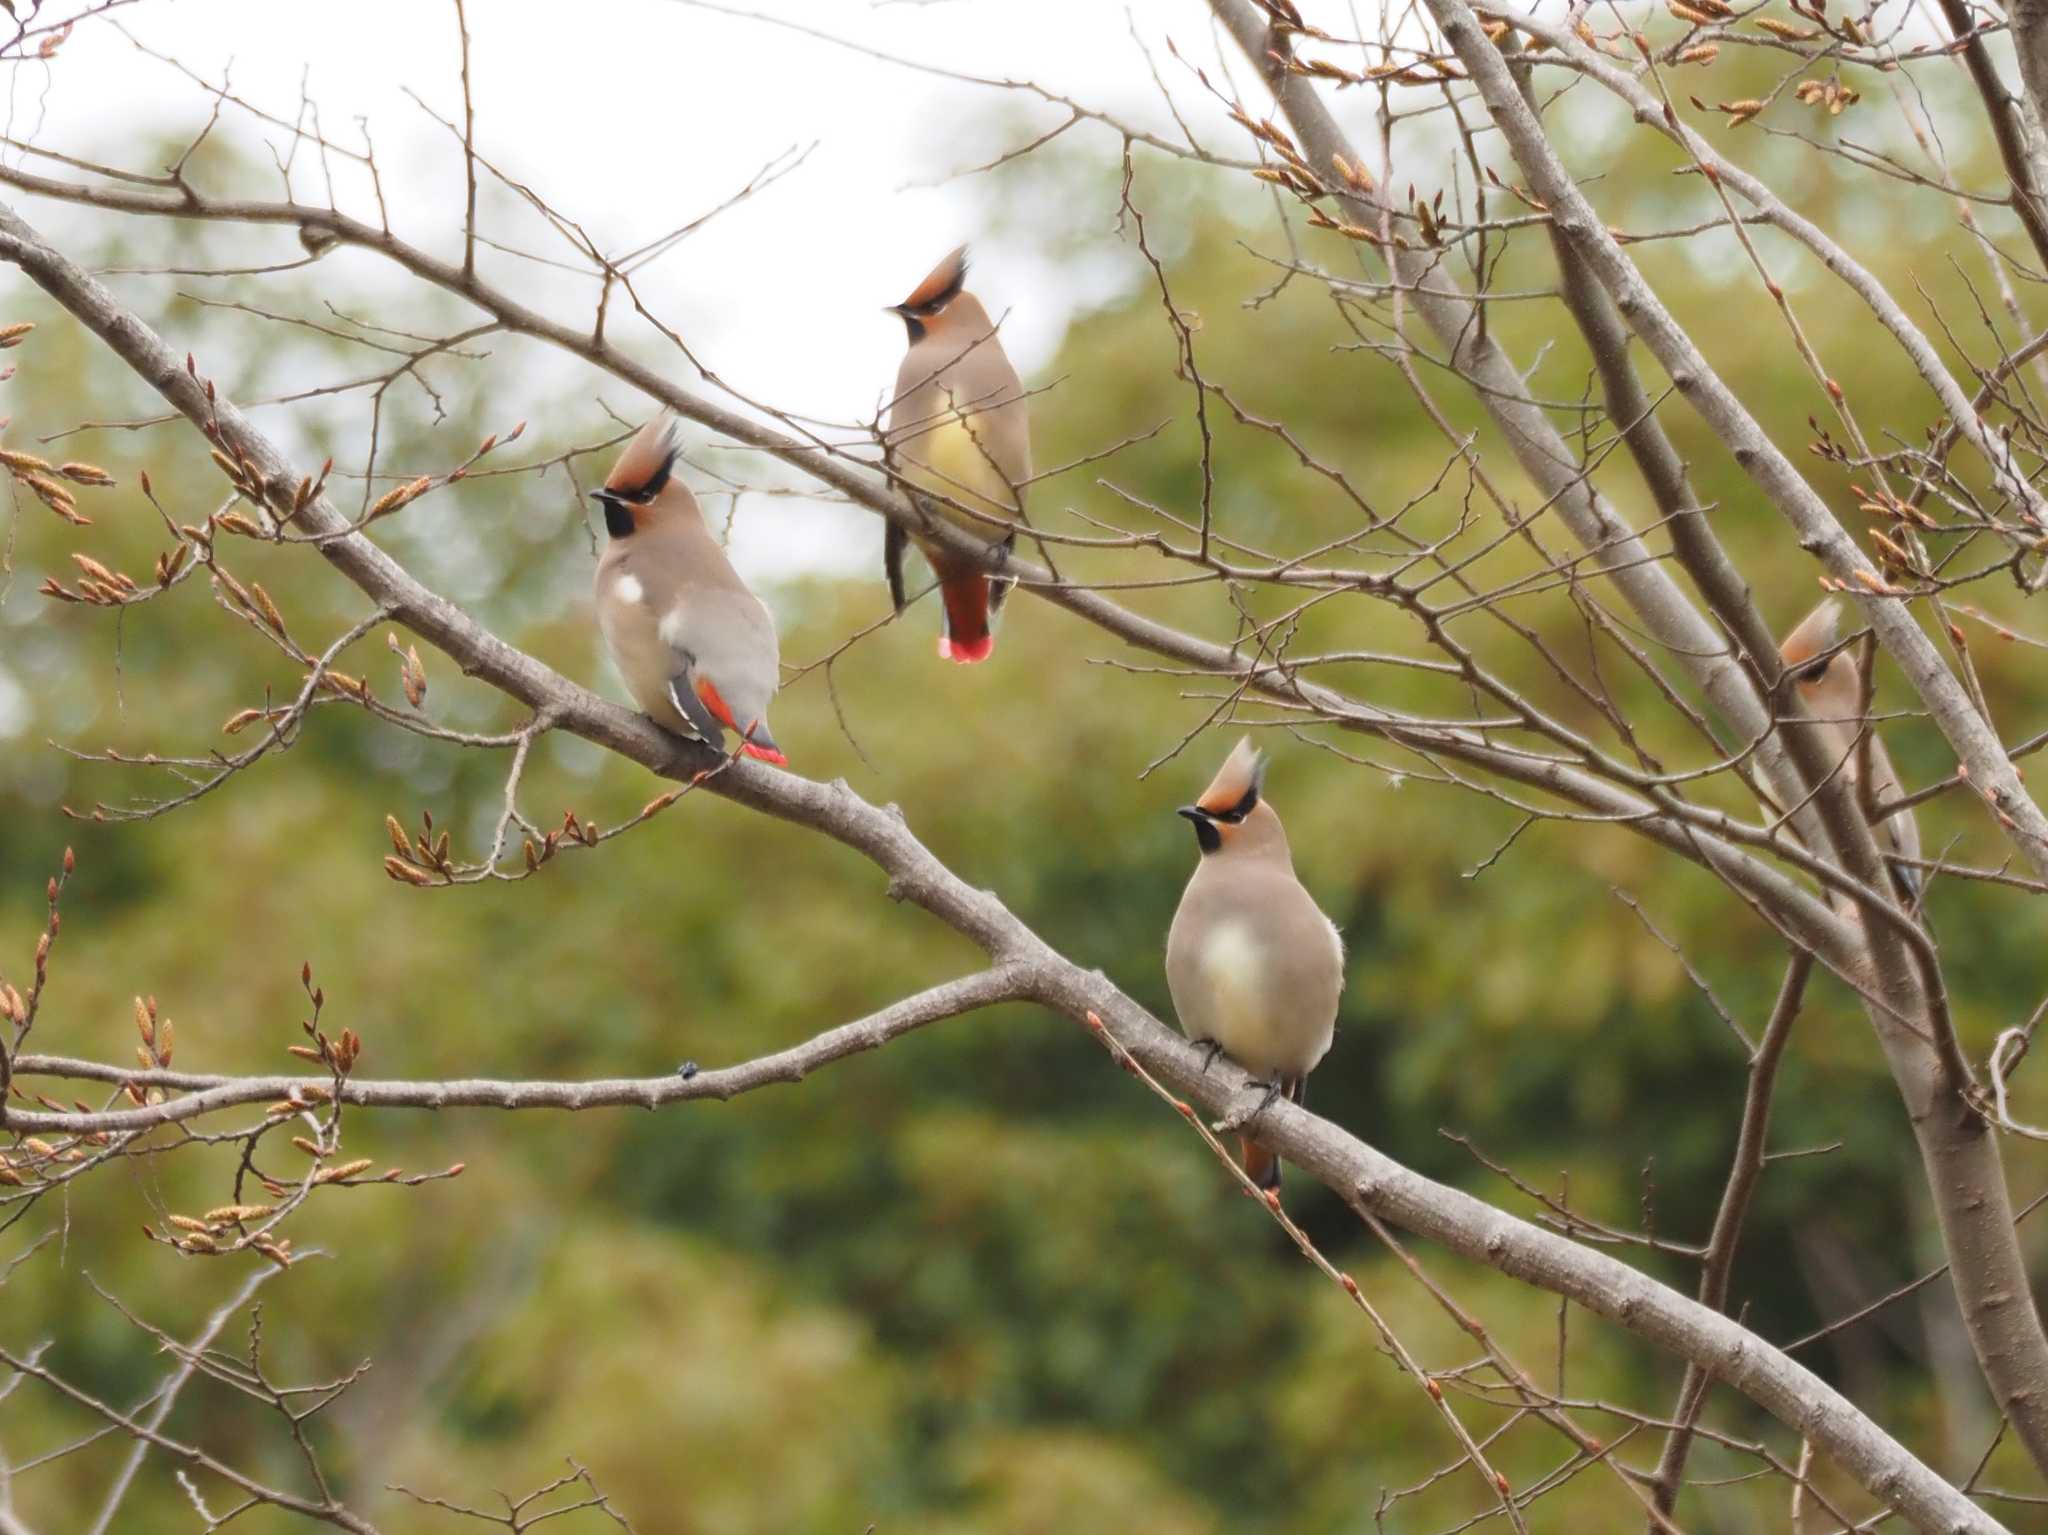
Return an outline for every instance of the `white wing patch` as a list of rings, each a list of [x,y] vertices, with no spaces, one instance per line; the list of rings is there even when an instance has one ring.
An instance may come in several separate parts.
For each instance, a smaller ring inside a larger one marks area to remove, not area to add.
[[[629,605],[639,605],[644,599],[644,589],[636,577],[630,574],[619,576],[614,584],[613,591],[618,600]]]
[[[660,639],[673,650],[684,651],[688,649],[683,639],[684,609],[678,604],[661,617],[657,627]]]

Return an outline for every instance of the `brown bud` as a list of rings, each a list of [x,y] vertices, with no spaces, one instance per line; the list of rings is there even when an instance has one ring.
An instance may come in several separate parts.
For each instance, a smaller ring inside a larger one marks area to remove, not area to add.
[[[251,583],[250,593],[260,614],[273,630],[282,635],[285,631],[285,624],[280,612],[263,587],[257,583]]]
[[[416,646],[408,646],[401,679],[404,692],[410,704],[417,709],[422,705],[427,692],[427,680]]]
[[[207,1212],[204,1218],[211,1225],[258,1220],[275,1213],[275,1207],[268,1205],[235,1204],[215,1208]]]
[[[0,464],[16,474],[44,473],[49,472],[52,466],[45,460],[33,454],[8,449],[0,448]]]
[[[35,327],[34,322],[17,322],[0,327],[0,349],[9,349],[18,345]]]
[[[430,488],[432,482],[430,477],[420,477],[388,492],[372,505],[365,519],[366,522],[394,512],[407,504]]]
[[[116,483],[114,476],[102,468],[84,462],[67,462],[60,466],[57,472],[76,483],[96,487],[106,487]]]
[[[432,875],[399,857],[387,857],[384,861],[385,872],[393,880],[410,884],[417,887],[424,887],[433,884]]]

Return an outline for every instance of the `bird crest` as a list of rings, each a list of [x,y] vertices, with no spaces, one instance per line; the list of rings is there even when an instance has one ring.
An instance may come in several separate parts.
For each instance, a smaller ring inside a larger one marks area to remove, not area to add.
[[[654,499],[669,482],[679,450],[675,418],[664,413],[645,424],[629,443],[614,465],[601,493],[604,498],[644,505]]]
[[[1780,647],[1781,661],[1803,681],[1815,680],[1806,674],[1813,669],[1807,665],[1835,645],[1840,621],[1840,604],[1835,598],[1828,598],[1821,603],[1786,636]]]
[[[1197,808],[1210,817],[1241,819],[1256,807],[1262,787],[1266,763],[1265,755],[1254,748],[1250,736],[1239,740],[1208,787],[1196,802]]]
[[[963,244],[949,253],[897,308],[898,312],[910,317],[930,318],[943,311],[962,291],[968,269],[968,247]]]

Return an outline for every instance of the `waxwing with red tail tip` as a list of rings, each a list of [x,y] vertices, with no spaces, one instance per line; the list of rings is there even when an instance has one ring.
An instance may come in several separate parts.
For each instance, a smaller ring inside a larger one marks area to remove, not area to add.
[[[894,471],[919,492],[924,511],[1005,552],[1012,547],[1031,470],[1027,407],[1021,383],[981,302],[963,290],[968,255],[964,245],[948,255],[901,304],[889,307],[906,325],[909,346],[897,379],[884,446]],[[995,621],[1011,583],[891,522],[885,533],[885,565],[893,601],[900,611],[905,601],[903,559],[907,543],[915,540],[939,581],[943,611],[939,655],[960,663],[980,662],[993,652]]]
[[[1165,968],[1178,1022],[1191,1041],[1225,1054],[1267,1086],[1268,1101],[1283,1094],[1297,1104],[1305,1102],[1305,1079],[1331,1046],[1345,966],[1342,938],[1295,874],[1280,818],[1263,796],[1264,761],[1248,739],[1241,739],[1201,798],[1176,812],[1193,823],[1201,855],[1170,928]],[[1272,1152],[1246,1139],[1241,1148],[1246,1172],[1260,1189],[1276,1189],[1281,1181],[1278,1159]]]
[[[595,587],[598,620],[608,649],[636,704],[661,726],[721,748],[726,729],[739,735],[745,754],[784,767],[788,762],[769,731],[766,712],[779,684],[779,647],[773,619],[765,605],[741,580],[707,526],[694,494],[673,474],[678,448],[673,418],[663,415],[644,426],[627,445],[601,490],[593,493],[603,509],[610,540],[598,563]]]

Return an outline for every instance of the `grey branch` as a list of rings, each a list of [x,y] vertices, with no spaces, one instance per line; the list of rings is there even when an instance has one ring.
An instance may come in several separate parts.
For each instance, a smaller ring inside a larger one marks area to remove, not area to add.
[[[1372,1214],[1513,1277],[1561,1295],[1692,1363],[1742,1392],[1820,1448],[1872,1495],[1927,1532],[1997,1532],[2000,1525],[1820,1378],[1728,1318],[1609,1257],[1539,1228],[1398,1164],[1334,1124],[1283,1101],[1258,1120],[1254,1134]],[[1044,943],[993,894],[969,887],[922,846],[897,812],[868,805],[843,784],[823,785],[742,761],[704,785],[714,792],[832,838],[862,853],[888,875],[893,889],[988,951],[996,965],[981,981],[992,995],[1020,993],[1080,1022],[1094,1017],[1154,1075],[1212,1111],[1248,1113],[1263,1096],[1234,1068],[1203,1072],[1203,1056],[1097,973],[1081,970]],[[299,519],[305,531],[324,536],[320,552],[373,600],[480,679],[530,706],[549,708],[564,728],[660,773],[687,779],[725,760],[606,703],[486,631],[361,536],[323,496],[309,500]],[[147,325],[10,211],[0,211],[0,252],[96,334],[181,412],[287,492],[302,479],[278,448],[224,398],[209,402],[206,388]],[[98,1405],[101,1414],[183,1458],[197,1455]],[[1150,624],[1170,654],[1193,643]],[[1823,910],[1817,931],[1832,939],[1835,919]],[[1234,673],[1243,665],[1221,647],[1197,647],[1224,656]]]

